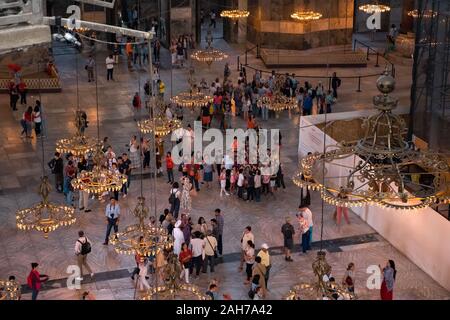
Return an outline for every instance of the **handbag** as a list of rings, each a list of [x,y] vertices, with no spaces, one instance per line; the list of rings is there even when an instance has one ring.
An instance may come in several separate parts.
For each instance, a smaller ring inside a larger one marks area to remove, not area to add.
[[[216,258],[218,257],[217,252],[217,248],[214,248],[210,242],[208,238],[208,236],[206,236],[206,239],[211,247],[212,248],[213,248],[214,253],[214,257]]]

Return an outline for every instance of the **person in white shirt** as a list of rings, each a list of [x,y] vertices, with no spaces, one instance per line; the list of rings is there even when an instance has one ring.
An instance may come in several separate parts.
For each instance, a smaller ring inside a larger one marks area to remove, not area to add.
[[[113,75],[114,65],[115,61],[112,54],[110,54],[105,60],[107,71],[107,81],[111,80],[110,79],[114,81]]]
[[[166,117],[168,120],[172,120],[173,118],[173,114],[170,107],[168,106],[167,105],[165,112]]]
[[[92,279],[94,275],[91,268],[87,262],[87,256],[90,251],[91,245],[91,244],[87,237],[85,236],[83,231],[79,231],[78,233],[79,237],[75,244],[75,253],[77,257],[77,263],[80,270],[80,276],[76,278],[76,279],[80,281],[84,279],[82,278],[83,274],[83,266],[86,266],[85,267],[90,274]]]
[[[304,218],[306,219],[309,227],[309,237],[308,250],[311,250],[312,237],[313,229],[313,220],[312,213],[308,206],[304,205],[300,205],[299,208],[299,213],[302,213]]]
[[[241,168],[239,171],[238,182],[237,180],[238,192],[238,197],[242,199],[243,197],[244,182],[245,180],[243,173],[243,169]]]
[[[252,243],[255,243],[253,234],[251,231],[251,226],[247,226],[244,230],[243,234],[241,238],[241,259],[239,269],[241,272],[243,269],[243,265],[245,261],[245,252],[247,251],[248,247],[248,242],[250,239]]]
[[[184,235],[180,228],[182,222],[183,221],[179,220],[175,223],[175,228],[173,229],[172,234],[174,238],[174,248],[173,250],[174,254],[179,255],[181,251],[182,244],[184,243]]]
[[[41,125],[42,121],[40,108],[38,104],[35,105],[32,116],[33,122],[34,122],[35,130],[36,137],[39,137],[41,134]]]
[[[200,234],[198,233],[193,233],[194,236],[190,242],[192,253],[192,263],[196,270],[195,269],[197,278],[198,277],[203,263],[203,257],[202,257],[204,250],[205,244],[204,246],[204,241],[200,238]]]
[[[138,281],[139,289],[140,290],[142,291],[146,289],[146,290],[150,289],[150,286],[146,278],[147,277],[148,269],[148,260],[145,258],[141,257],[138,265],[139,271],[139,277]]]
[[[118,231],[118,225],[120,214],[120,205],[119,205],[114,197],[110,197],[110,202],[106,207],[105,214],[107,222],[108,222],[107,227],[106,235],[104,245],[108,245],[109,240],[109,236],[112,228],[114,228],[114,232],[117,233]]]
[[[203,272],[206,273],[207,271],[208,264],[209,262],[211,274],[213,271],[214,273],[215,259],[215,254],[217,247],[217,240],[213,235],[212,237],[212,232],[211,230],[207,230],[207,235],[204,239],[204,245],[205,257],[203,267]]]

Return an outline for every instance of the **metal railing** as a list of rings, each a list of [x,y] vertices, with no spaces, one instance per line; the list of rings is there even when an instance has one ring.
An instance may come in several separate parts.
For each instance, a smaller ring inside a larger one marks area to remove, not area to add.
[[[384,54],[382,54],[377,50],[373,48],[369,45],[357,39],[354,39],[353,46],[353,51],[356,51],[358,44],[365,48],[366,52],[366,57],[367,61],[370,61],[370,55],[376,55],[376,60],[375,67],[379,67],[379,61],[380,57],[386,61],[391,67],[392,76],[395,77],[395,64],[388,59]]]
[[[256,58],[261,59],[261,46],[258,44],[253,46],[248,49],[242,54],[237,56],[237,71],[241,72],[244,68],[260,72],[261,75],[265,74],[271,74],[272,71],[263,70],[259,68],[249,65],[248,60],[248,54],[256,50]],[[380,57],[384,59],[390,66],[393,77],[395,77],[395,64],[390,61],[377,51],[373,48],[358,40],[355,40],[353,50],[357,50],[356,49],[357,44],[360,44],[366,48],[367,48],[367,60],[370,60],[370,55],[376,55],[376,61],[375,68],[380,66],[379,62]],[[355,92],[362,92],[362,79],[367,78],[376,78],[383,74],[383,71],[380,70],[380,72],[363,75],[353,76],[339,76],[340,79],[355,80]],[[322,80],[322,84],[328,84],[328,90],[331,90],[332,76],[301,75],[295,75],[296,80],[297,79],[307,80],[311,79],[318,80]],[[274,73],[277,75],[283,75],[286,73]],[[348,84],[352,81],[347,81]]]

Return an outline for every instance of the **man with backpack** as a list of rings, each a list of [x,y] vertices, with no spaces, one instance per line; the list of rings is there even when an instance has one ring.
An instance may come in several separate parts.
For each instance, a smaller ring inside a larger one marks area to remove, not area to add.
[[[75,244],[75,253],[77,257],[77,263],[80,270],[80,276],[75,279],[81,281],[83,280],[83,265],[87,269],[90,274],[92,279],[94,275],[91,268],[87,262],[87,256],[91,251],[91,244],[88,239],[85,235],[83,231],[79,231],[78,233],[79,237]]]

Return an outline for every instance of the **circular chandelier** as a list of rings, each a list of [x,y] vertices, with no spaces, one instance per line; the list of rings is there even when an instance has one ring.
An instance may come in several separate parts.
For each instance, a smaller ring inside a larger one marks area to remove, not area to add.
[[[321,18],[322,16],[322,14],[318,12],[312,11],[297,11],[291,14],[291,18],[304,22],[308,21],[317,20]]]
[[[95,138],[86,137],[82,132],[82,128],[86,128],[86,120],[83,116],[81,111],[77,111],[76,114],[75,123],[77,130],[76,134],[72,137],[67,139],[61,139],[56,142],[56,151],[63,154],[66,153],[70,153],[77,157],[81,156],[94,151],[98,142]]]
[[[202,93],[197,90],[191,90],[186,92],[182,92],[175,96],[171,98],[171,102],[180,106],[193,109],[198,107],[202,107],[208,105],[212,100],[211,96],[206,95]]]
[[[98,144],[94,156],[94,167],[92,171],[85,171],[80,173],[77,178],[72,179],[71,183],[73,188],[76,190],[81,190],[91,194],[96,194],[100,195],[104,192],[108,192],[121,191],[123,184],[127,182],[127,177],[123,174],[109,170],[102,163],[104,156],[101,144]]]
[[[193,109],[199,107],[207,106],[212,101],[212,97],[208,95],[203,94],[199,89],[194,78],[194,72],[195,72],[194,68],[190,68],[188,82],[190,86],[190,90],[188,91],[182,92],[175,96],[171,97],[171,102],[177,105],[187,108]]]
[[[197,61],[207,63],[209,67],[213,62],[218,62],[228,58],[228,55],[221,51],[212,47],[213,38],[211,29],[208,29],[207,35],[206,37],[207,47],[204,49],[200,49],[195,51],[191,54],[191,58]]]
[[[450,169],[446,159],[438,154],[428,153],[414,150],[409,142],[404,140],[405,126],[404,120],[391,112],[397,106],[398,100],[389,95],[395,88],[395,79],[386,71],[377,81],[377,87],[381,94],[374,97],[373,102],[379,113],[364,120],[363,126],[366,130],[364,138],[353,144],[343,142],[322,153],[311,154],[300,160],[300,172],[293,179],[296,185],[319,191],[323,200],[333,205],[344,207],[351,207],[375,204],[383,207],[408,210],[419,209],[441,202],[449,202],[450,185],[447,181]],[[349,172],[343,175],[339,172]]]
[[[388,12],[391,10],[390,6],[376,3],[374,4],[366,4],[359,6],[359,10],[369,14],[376,13],[381,13]]]
[[[169,134],[173,131],[181,127],[181,122],[176,119],[169,120],[165,116],[159,115],[154,118],[138,121],[138,127],[142,133],[146,134],[154,132],[158,136],[163,137]]]
[[[0,278],[0,301],[5,300],[19,300],[20,294],[20,287],[17,281],[13,280],[1,280]]]
[[[42,197],[42,201],[32,207],[16,211],[16,224],[19,230],[36,230],[44,233],[44,236],[47,240],[49,232],[53,231],[62,226],[68,226],[73,224],[76,220],[74,213],[74,208],[62,205],[57,205],[50,202],[49,203],[48,196],[51,190],[51,187],[47,176],[43,176],[41,182],[38,194]]]
[[[424,18],[434,18],[437,14],[438,13],[432,10],[424,10],[420,12],[416,9],[415,9],[408,12],[408,16],[410,16],[414,18],[419,18],[420,16]]]
[[[223,10],[220,14],[221,17],[224,18],[236,19],[243,18],[247,18],[250,14],[250,12],[246,10],[242,10],[236,9],[238,10]]]
[[[159,286],[153,286],[139,299],[144,300],[174,300],[176,299],[193,300],[193,298],[197,300],[210,300],[211,298],[205,294],[195,285],[191,284],[181,283],[179,276],[182,270],[181,265],[176,254],[170,253],[167,260],[168,262],[164,269],[164,283]]]
[[[145,204],[145,198],[141,196],[138,200],[136,207],[133,211],[133,215],[140,220],[138,224],[127,226],[124,231],[111,235],[110,241],[113,245],[116,252],[120,254],[147,256],[154,256],[164,249],[169,249],[173,247],[173,241],[172,236],[168,234],[166,229],[162,227],[151,227],[145,224],[144,220],[148,217],[149,209]]]
[[[329,277],[331,273],[332,268],[325,259],[326,253],[323,251],[318,251],[316,260],[313,262],[312,267],[314,274],[317,278],[316,282],[311,284],[305,283],[295,285],[284,298],[286,300],[316,300],[320,299],[337,300],[354,300],[358,298],[354,293],[349,291],[344,287],[336,282],[329,281]]]
[[[288,97],[281,92],[281,91],[286,80],[286,77],[281,75],[276,75],[275,77],[274,90],[274,94],[269,98],[263,99],[263,103],[268,106],[268,109],[277,112],[281,112],[281,111],[294,109],[298,107],[297,100],[293,97]]]
[[[210,46],[206,47],[208,48],[197,50],[191,54],[191,58],[197,61],[207,63],[209,67],[213,62],[218,62],[228,58],[228,55],[221,51]]]

